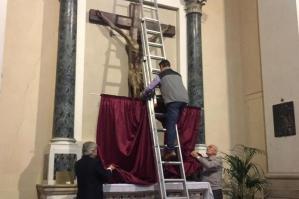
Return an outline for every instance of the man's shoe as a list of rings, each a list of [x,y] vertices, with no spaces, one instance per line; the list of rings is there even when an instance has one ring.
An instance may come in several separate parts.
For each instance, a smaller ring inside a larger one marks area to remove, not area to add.
[[[165,151],[163,155],[163,158],[161,158],[165,161],[169,161],[174,160],[176,159],[176,155],[175,151]]]

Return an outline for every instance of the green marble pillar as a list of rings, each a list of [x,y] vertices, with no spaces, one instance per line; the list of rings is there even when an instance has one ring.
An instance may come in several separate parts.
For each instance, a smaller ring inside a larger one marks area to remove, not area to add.
[[[57,63],[56,80],[55,101],[55,105],[53,127],[53,137],[52,141],[59,141],[61,140],[74,142],[74,110],[75,88],[75,76],[76,54],[76,42],[77,20],[77,0],[60,0],[60,8],[59,27],[58,50]]]
[[[205,143],[205,138],[204,115],[204,98],[203,83],[202,60],[202,51],[201,24],[202,6],[205,4],[206,0],[185,0],[186,4],[187,29],[187,48],[188,70],[188,91],[189,95],[190,105],[202,108],[201,113],[200,125],[199,136],[199,143],[201,144]]]

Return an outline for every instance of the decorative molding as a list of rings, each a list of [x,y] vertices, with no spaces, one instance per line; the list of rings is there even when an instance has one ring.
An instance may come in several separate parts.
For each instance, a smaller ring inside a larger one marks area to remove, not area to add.
[[[202,7],[206,4],[207,0],[185,0],[186,4],[185,9],[187,14],[192,13],[198,13],[202,14]]]
[[[270,199],[278,198],[285,199],[291,198],[294,199],[299,199],[299,173],[268,173],[266,176],[267,181],[269,182],[269,186],[267,187],[266,192],[265,198]]]
[[[83,94],[84,86],[84,75],[85,53],[85,35],[86,29],[85,31],[86,19],[86,1],[81,1],[79,0],[77,6],[77,30],[76,63],[76,73],[75,92],[75,96],[74,129],[74,136],[75,140],[80,141],[82,141],[83,131],[82,133],[83,125],[83,102],[84,92]]]
[[[45,199],[49,196],[56,196],[60,195],[65,196],[72,196],[76,195],[77,191],[77,185],[53,185],[41,184],[37,184],[36,187],[37,191],[38,199]]]
[[[0,94],[1,92],[1,88],[2,76],[3,78],[2,73],[4,62],[4,54],[5,36],[6,17],[7,5],[7,0],[1,0],[0,3]]]
[[[51,139],[51,142],[65,142],[76,143],[76,140],[73,138],[67,138],[55,137]]]
[[[299,0],[296,0],[297,14],[298,30],[298,36],[299,34]]]
[[[285,173],[277,172],[270,172],[266,174],[266,178],[269,179],[298,179],[299,181],[299,173],[295,172],[296,173],[287,173],[283,172]]]
[[[171,10],[176,11],[179,9],[174,1],[173,3],[172,0],[169,0],[172,2],[168,4],[167,1],[163,0],[165,1],[158,1],[157,4],[159,8]],[[153,5],[153,1],[143,1],[144,5]],[[139,3],[141,1],[139,0],[125,0],[127,1],[135,3]]]
[[[120,198],[127,199],[137,198],[140,199],[144,198],[153,199],[158,198],[158,188],[157,184],[146,186],[141,186],[130,184],[103,184],[103,190],[105,198],[110,199]],[[44,184],[37,184],[36,186],[38,197],[38,199],[46,199],[50,196],[59,196],[65,198],[72,198],[77,192],[77,184],[58,184],[54,185]],[[202,198],[206,199],[212,197],[212,191],[209,183],[205,182],[187,182],[188,189],[190,194],[190,198]],[[181,183],[175,183],[167,185],[169,192],[169,196],[176,197],[174,196],[179,196],[182,189]]]
[[[47,185],[53,185],[57,183],[55,178],[56,174],[56,172],[68,171],[71,173],[73,172],[72,169],[74,166],[75,161],[77,161],[82,155],[81,151],[82,147],[79,143],[71,143],[66,141],[64,142],[54,142],[50,143],[49,147],[46,153],[45,165],[47,165],[44,172],[46,172],[44,181],[45,181]]]

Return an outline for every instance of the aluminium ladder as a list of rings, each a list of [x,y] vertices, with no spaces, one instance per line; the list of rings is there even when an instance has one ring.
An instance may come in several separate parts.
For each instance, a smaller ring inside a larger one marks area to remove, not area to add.
[[[158,180],[160,195],[161,199],[189,199],[189,195],[187,187],[185,172],[184,168],[183,161],[179,139],[178,131],[176,127],[177,146],[176,147],[177,161],[162,161],[161,149],[165,148],[164,146],[160,146],[158,132],[164,132],[165,134],[166,129],[158,129],[156,117],[159,113],[155,113],[154,105],[155,97],[147,101],[148,113],[149,120],[152,137],[156,168],[158,176]],[[141,8],[141,21],[142,41],[144,61],[143,62],[143,74],[144,82],[145,86],[148,86],[155,75],[159,75],[160,71],[158,68],[158,62],[166,58],[163,40],[163,35],[160,24],[158,14],[158,9],[157,0],[151,0],[147,1],[139,0]],[[168,179],[164,177],[164,173],[163,166],[167,165],[174,165],[179,168],[179,174],[180,178],[174,178]],[[169,196],[167,191],[167,184],[173,184],[178,183],[182,185],[182,190],[179,196]],[[154,37],[157,41],[152,41]],[[145,2],[148,5],[144,5]]]

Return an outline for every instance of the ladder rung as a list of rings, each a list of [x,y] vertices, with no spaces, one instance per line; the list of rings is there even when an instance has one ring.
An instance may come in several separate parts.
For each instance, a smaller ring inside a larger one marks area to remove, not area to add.
[[[154,10],[157,10],[156,7],[151,6],[143,5],[143,8]]]
[[[152,101],[147,101],[148,111],[148,115],[152,131],[152,137],[156,142],[153,143],[153,147],[155,151],[156,165],[158,176],[159,181],[160,197],[167,199],[189,199],[189,194],[186,181],[186,176],[184,168],[182,154],[179,150],[181,149],[180,146],[179,138],[177,135],[177,144],[175,144],[175,149],[176,155],[168,154],[166,150],[168,146],[159,143],[160,132],[166,132],[166,129],[163,127],[157,127],[156,120],[164,119],[162,118],[166,115],[162,113],[156,113]],[[150,79],[152,76],[159,75],[161,72],[157,65],[159,61],[166,59],[165,54],[163,40],[163,36],[160,25],[159,16],[159,12],[157,4],[157,0],[145,1],[147,0],[139,0],[142,8],[141,17],[142,42],[144,58],[144,62],[149,62],[143,64],[143,72],[145,77]],[[172,165],[174,167],[178,167],[179,171],[179,175],[176,179],[164,178],[164,170],[168,165]],[[167,186],[171,187],[171,185],[180,185],[184,189],[180,189],[180,194],[176,196],[169,196],[169,190]],[[152,15],[145,15],[144,11],[147,12],[151,12]],[[151,40],[151,37],[158,39],[159,40]],[[145,2],[148,5],[144,5]],[[157,50],[162,52],[156,52]],[[155,97],[154,100],[158,100]],[[176,129],[177,132],[177,126]]]
[[[178,179],[164,179],[165,182],[185,182],[185,180],[180,178]]]
[[[144,16],[143,21],[150,21],[155,22],[159,22],[157,19],[145,17]]]
[[[152,72],[152,73],[158,75],[156,74],[160,74],[160,70],[158,69],[154,69],[153,67]]]
[[[162,149],[166,148],[166,145],[160,145],[160,149]],[[178,145],[175,145],[174,148],[178,148]]]
[[[164,129],[157,129],[158,132],[166,132],[166,129],[162,128]]]
[[[165,117],[165,113],[155,113],[155,116],[161,117]]]
[[[153,59],[157,60],[161,60],[165,59],[165,57],[154,55],[150,55],[150,58]]]
[[[161,32],[153,30],[147,29],[146,28],[147,33],[154,34],[160,34]]]
[[[177,165],[179,165],[183,162],[175,161],[162,161],[162,164]]]
[[[164,46],[160,43],[148,42],[149,45],[155,47],[161,47]]]

